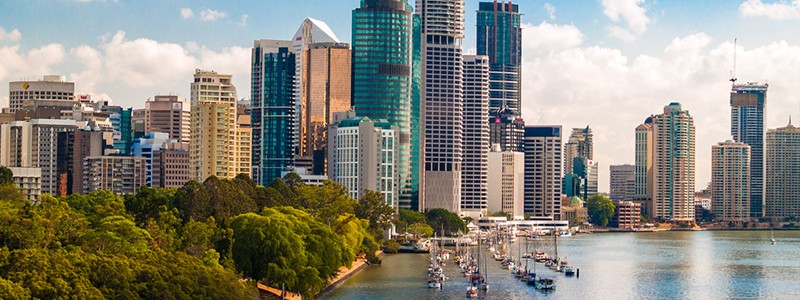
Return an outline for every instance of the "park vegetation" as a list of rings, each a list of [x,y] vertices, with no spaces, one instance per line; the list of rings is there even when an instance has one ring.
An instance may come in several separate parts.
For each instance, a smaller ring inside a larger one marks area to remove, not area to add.
[[[367,191],[358,201],[349,197],[345,187],[328,180],[321,186],[304,185],[298,176],[292,173],[265,186],[256,185],[246,174],[230,179],[209,178],[203,182],[192,181],[180,188],[164,189],[142,188],[138,194],[123,197],[104,191],[58,197],[43,194],[37,203],[30,203],[13,184],[6,168],[0,167],[0,299],[253,299],[258,297],[255,281],[312,297],[325,288],[341,266],[348,266],[360,255],[375,260],[374,254],[384,233],[396,218],[394,210],[383,201],[380,193]]]

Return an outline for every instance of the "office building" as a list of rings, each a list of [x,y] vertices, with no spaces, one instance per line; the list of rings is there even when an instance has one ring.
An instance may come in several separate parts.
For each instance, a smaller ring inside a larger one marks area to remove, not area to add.
[[[132,133],[131,138],[134,139],[142,137],[146,132],[146,109],[133,109],[131,115],[131,129]],[[190,121],[190,128],[191,126],[191,119]],[[191,133],[191,127],[190,130]]]
[[[136,194],[140,188],[146,186],[146,159],[142,157],[126,156],[94,156],[85,158],[83,166],[83,171],[85,178],[83,182],[83,193],[89,193],[96,190],[108,190],[117,195]]]
[[[43,80],[35,81],[14,81],[9,83],[9,97],[10,113],[15,113],[23,109],[23,102],[26,100],[33,100],[33,102],[38,102],[41,100],[51,100],[67,102],[74,102],[74,82],[67,82],[65,76],[57,75],[44,75]]]
[[[800,168],[800,129],[789,123],[786,127],[771,129],[766,133],[765,174],[765,200],[765,217],[780,218],[800,215],[800,177],[797,172]]]
[[[145,104],[145,133],[158,132],[169,133],[169,139],[176,140],[181,143],[189,144],[191,128],[191,116],[190,105],[183,97],[175,95],[155,95],[153,99],[148,99]]]
[[[109,120],[113,129],[113,148],[118,150],[121,155],[130,155],[134,139],[133,137],[132,122],[133,108],[128,108],[126,109],[119,106],[107,106],[102,108],[103,111],[110,112]]]
[[[419,180],[421,171],[413,167],[419,166],[419,133],[412,132],[419,129],[419,121],[412,121],[412,117],[419,116],[419,98],[412,97],[412,92],[419,92],[414,83],[422,82],[419,74],[411,71],[418,71],[419,66],[413,63],[420,57],[413,55],[419,51],[419,32],[413,30],[419,23],[418,17],[412,15],[413,9],[405,0],[370,0],[361,2],[361,6],[353,11],[352,20],[352,99],[356,114],[374,120],[385,120],[399,131],[398,160],[396,164],[396,172],[399,177],[399,206],[408,209],[420,209]]]
[[[33,203],[37,203],[38,199],[41,194],[41,168],[35,167],[9,167],[9,168],[13,174],[12,180],[17,186],[25,197],[28,200]]]
[[[653,175],[651,216],[658,219],[673,221],[694,221],[695,167],[695,129],[693,119],[687,110],[683,110],[679,103],[674,102],[664,107],[664,113],[653,116],[653,140],[652,161]]]
[[[398,206],[398,184],[395,164],[398,154],[398,129],[385,120],[372,120],[367,117],[357,117],[351,112],[339,113],[347,116],[335,119],[343,119],[329,126],[328,140],[328,175],[331,180],[338,182],[347,187],[350,197],[359,199],[364,190],[372,190],[381,192],[384,196],[387,203],[397,210]]]
[[[524,138],[525,167],[524,212],[537,217],[551,217],[555,220],[560,220],[561,196],[561,183],[562,151],[561,126],[526,126]]]
[[[163,145],[168,142],[176,142],[176,140],[170,140],[170,134],[165,132],[149,132],[135,141],[132,147],[132,156],[141,157],[145,158],[145,182],[148,187],[155,187],[158,180],[153,178],[160,176],[160,171],[156,165],[159,159],[156,155],[156,151],[160,150]]]
[[[83,168],[84,158],[92,156],[100,156],[104,155],[106,149],[113,147],[113,139],[104,132],[87,128],[71,131],[57,132],[57,151],[56,168],[59,180],[58,192],[53,194],[55,196],[64,196],[82,192],[84,179]]]
[[[251,112],[252,144],[252,167],[253,179],[259,184],[266,186],[276,179],[280,177],[283,172],[291,171],[294,166],[297,144],[295,95],[293,89],[295,78],[295,55],[289,51],[293,44],[289,41],[269,40],[255,40],[252,52],[252,84],[251,88],[252,104]]]
[[[477,55],[488,55],[490,64],[490,110],[494,112],[506,109],[511,111],[516,116],[521,116],[521,78],[522,44],[521,15],[517,4],[513,4],[509,1],[482,2],[478,3],[477,20]]]
[[[197,69],[194,75],[194,81],[190,84],[191,90],[191,110],[190,143],[189,147],[192,179],[202,182],[211,175],[221,178],[232,178],[237,175],[236,160],[238,148],[235,141],[238,129],[237,120],[237,98],[236,90],[231,81],[232,75],[219,74],[216,72]]]
[[[306,18],[294,36],[292,48],[296,58],[295,69],[296,77],[294,91],[296,101],[298,142],[297,149],[297,155],[312,162],[312,173],[320,175],[326,173],[325,160],[327,153],[327,127],[330,123],[333,113],[349,111],[351,106],[351,51],[349,45],[341,42],[328,26],[324,22],[310,18]]]
[[[628,229],[633,229],[639,226],[641,222],[641,207],[639,203],[627,201],[614,201],[615,211],[613,216],[609,223],[609,227],[612,227]]]
[[[488,56],[464,55],[464,133],[463,138],[464,156],[462,165],[461,182],[461,212],[476,218],[484,216],[487,212],[487,179],[487,170],[489,146],[489,125],[486,121],[488,117],[489,71]]]
[[[11,167],[37,167],[41,169],[41,193],[58,195],[60,183],[66,186],[66,182],[60,181],[57,170],[58,142],[58,133],[73,131],[78,127],[75,120],[45,119],[36,119],[25,121],[15,121],[0,125],[0,165]]]
[[[635,199],[636,187],[636,165],[625,164],[621,165],[610,165],[610,184],[609,188],[611,200],[618,201],[632,201]]]
[[[463,155],[463,103],[463,72],[462,40],[464,36],[464,0],[417,0],[415,13],[420,16],[421,28],[421,113],[422,131],[421,152],[423,175],[421,180],[422,208],[443,208],[459,214],[461,206],[461,179]]]
[[[184,143],[166,142],[157,150],[153,151],[152,169],[155,171],[152,174],[152,187],[157,188],[171,188],[184,186],[190,179],[190,160],[188,151],[184,147]]]
[[[750,200],[750,218],[762,218],[765,213],[764,203],[765,199],[764,172],[764,138],[766,119],[766,103],[768,84],[747,83],[745,84],[734,84],[730,94],[731,116],[731,133],[734,141],[744,143],[750,146],[751,151]]]
[[[588,160],[593,160],[593,133],[591,128],[587,126],[586,128],[573,128],[569,138],[564,144],[564,174],[575,173],[573,166],[575,158],[582,158]]]
[[[643,210],[648,216],[652,216],[651,205],[650,205],[653,198],[653,185],[654,181],[653,176],[653,148],[654,144],[653,137],[653,116],[650,116],[641,124],[636,127],[635,132],[635,188],[634,201],[642,205]]]
[[[750,148],[747,144],[730,141],[725,141],[712,146],[712,171],[711,185],[712,207],[715,219],[723,221],[744,222],[750,220]]]
[[[501,211],[508,213],[516,217],[524,217],[525,170],[525,154],[521,152],[509,151],[510,150],[503,151],[499,145],[495,144],[492,149],[488,154],[487,173],[487,208],[490,213]]]
[[[488,120],[490,131],[490,145],[499,144],[502,151],[510,151],[523,152],[523,141],[525,124],[522,118],[514,115],[515,112],[509,109],[500,109],[502,110],[492,112],[490,111]]]

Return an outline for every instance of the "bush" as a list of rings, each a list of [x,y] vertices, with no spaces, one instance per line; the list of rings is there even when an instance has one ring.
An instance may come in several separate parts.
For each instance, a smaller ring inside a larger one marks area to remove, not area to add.
[[[383,248],[384,253],[393,254],[398,252],[399,251],[400,245],[395,239],[392,239],[387,241]]]

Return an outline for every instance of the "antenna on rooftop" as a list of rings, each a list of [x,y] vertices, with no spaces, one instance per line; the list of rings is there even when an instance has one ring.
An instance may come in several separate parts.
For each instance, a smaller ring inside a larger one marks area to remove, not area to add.
[[[731,73],[731,79],[728,80],[732,82],[732,85],[735,85],[736,80],[737,82],[736,73],[736,66],[737,38],[735,38],[734,41],[733,61],[733,65]]]

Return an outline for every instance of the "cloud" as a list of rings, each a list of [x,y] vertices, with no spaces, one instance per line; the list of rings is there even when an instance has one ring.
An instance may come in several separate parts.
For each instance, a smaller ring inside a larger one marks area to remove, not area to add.
[[[10,81],[22,80],[33,79],[31,80],[39,79],[46,74],[53,74],[56,67],[64,62],[66,55],[63,45],[53,43],[32,49],[26,52],[21,50],[18,44],[6,46],[0,46],[0,73],[0,82],[6,83]],[[0,107],[8,107],[8,94],[7,85],[0,85],[0,101]]]
[[[249,16],[248,14],[244,14],[240,16],[239,26],[246,26],[248,22]]]
[[[190,19],[194,17],[194,13],[191,8],[181,8],[180,10],[180,14],[182,19]]]
[[[586,45],[581,32],[573,26],[543,22],[535,26],[526,24],[523,31],[523,116],[527,124],[562,124],[567,135],[570,128],[592,127],[595,134],[595,158],[600,164],[600,191],[608,190],[608,165],[634,162],[634,128],[650,115],[661,113],[664,106],[673,101],[679,101],[694,118],[697,130],[696,151],[696,188],[704,188],[710,179],[710,146],[730,138],[729,77],[734,52],[733,41],[715,41],[708,35],[701,32],[675,37],[659,51],[649,54],[631,54],[619,49],[598,45]],[[799,110],[795,95],[800,94],[800,88],[791,79],[800,77],[800,45],[780,41],[751,47],[738,46],[737,58],[740,62],[736,73],[741,82],[754,81],[770,83],[767,123],[769,129],[785,125],[789,114],[797,114]],[[558,40],[560,36],[569,41],[556,45],[547,45]]]
[[[615,23],[619,23],[623,21],[627,24],[627,28],[615,25],[609,26],[609,34],[613,37],[619,38],[626,41],[632,41],[635,37],[645,33],[651,20],[647,15],[647,11],[642,5],[645,0],[602,0],[602,4],[604,8],[604,13],[609,19]]]
[[[214,10],[212,9],[204,9],[200,11],[200,16],[201,20],[206,21],[213,21],[227,17],[227,12]]]
[[[21,37],[21,33],[18,29],[14,29],[9,32],[6,32],[4,28],[0,26],[0,41],[9,40],[13,42],[19,41]]]
[[[776,20],[781,20],[800,19],[800,0],[795,0],[791,2],[765,3],[760,0],[747,0],[740,5],[739,8],[740,14],[744,17],[764,17]]]
[[[556,19],[556,15],[555,14],[557,10],[551,3],[545,3],[543,7],[547,13],[549,18],[552,20],[554,20]]]

